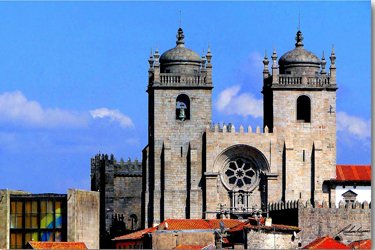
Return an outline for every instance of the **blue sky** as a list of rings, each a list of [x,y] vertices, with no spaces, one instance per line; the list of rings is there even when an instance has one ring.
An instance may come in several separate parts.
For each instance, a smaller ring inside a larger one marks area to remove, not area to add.
[[[162,52],[175,46],[175,37],[179,24],[179,13],[181,9],[186,46],[202,54],[210,44],[213,55],[213,121],[256,126],[262,124],[259,107],[262,102],[261,88],[262,66],[261,60],[266,49],[269,55],[275,47],[279,56],[294,48],[299,13],[305,48],[320,56],[325,51],[327,62],[333,43],[335,47],[338,85],[337,100],[338,132],[337,137],[337,163],[370,163],[370,122],[371,116],[370,97],[370,2],[130,2],[0,2],[0,177],[0,188],[19,189],[35,192],[52,192],[65,193],[68,187],[90,189],[90,158],[99,153],[113,153],[117,159],[141,158],[141,151],[147,143],[147,73],[150,50],[157,48]],[[238,105],[246,104],[249,109],[237,110]],[[222,103],[226,92],[231,98]]]

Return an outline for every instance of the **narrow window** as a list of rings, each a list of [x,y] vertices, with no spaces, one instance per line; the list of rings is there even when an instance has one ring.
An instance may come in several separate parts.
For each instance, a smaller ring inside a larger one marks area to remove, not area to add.
[[[184,121],[185,120],[190,120],[190,100],[188,96],[184,94],[182,94],[178,96],[176,100],[176,120]]]
[[[136,230],[137,228],[137,224],[138,220],[136,215],[135,214],[131,214],[133,215],[130,215],[131,223],[131,230]]]
[[[311,102],[309,97],[304,95],[297,97],[297,120],[300,121],[308,123],[312,122],[311,121]]]

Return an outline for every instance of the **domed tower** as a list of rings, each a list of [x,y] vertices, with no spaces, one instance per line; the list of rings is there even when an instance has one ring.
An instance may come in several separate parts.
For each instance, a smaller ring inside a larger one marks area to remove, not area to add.
[[[202,191],[201,187],[202,169],[202,136],[206,127],[211,121],[212,69],[211,60],[212,56],[209,48],[206,56],[201,57],[194,51],[185,47],[183,29],[178,28],[176,46],[160,55],[157,50],[150,56],[149,63],[148,100],[149,110],[148,119],[149,123],[148,144],[144,151],[143,158],[144,166],[143,173],[143,217],[146,228],[167,218],[202,218]]]
[[[326,62],[323,54],[321,60],[315,55],[304,48],[302,32],[299,30],[296,35],[295,48],[281,56],[277,64],[277,54],[275,49],[271,55],[272,63],[270,72],[268,68],[269,61],[266,54],[263,61],[264,65],[263,75],[264,117],[264,123],[271,131],[276,129],[279,137],[279,146],[281,154],[277,168],[279,184],[274,190],[281,190],[281,195],[278,191],[270,200],[292,200],[301,199],[314,201],[319,200],[329,200],[327,190],[323,190],[323,181],[335,177],[336,157],[336,76],[335,55],[333,49],[330,57],[331,61],[329,74],[325,71]]]

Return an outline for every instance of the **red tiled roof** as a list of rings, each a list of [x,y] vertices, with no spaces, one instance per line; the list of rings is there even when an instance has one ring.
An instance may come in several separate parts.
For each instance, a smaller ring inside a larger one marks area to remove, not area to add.
[[[313,241],[304,247],[302,248],[305,249],[351,249],[348,246],[333,239],[327,236],[325,237],[319,238]]]
[[[339,181],[371,181],[371,165],[336,165],[336,180]]]
[[[222,221],[224,222],[224,227],[226,228],[230,228],[242,223],[241,221],[233,219],[222,219],[224,220],[216,219],[207,220],[203,219],[168,219],[164,221],[158,226],[158,229],[163,230],[182,230],[203,229],[219,229],[220,227],[219,222]]]
[[[128,234],[116,237],[113,239],[111,239],[115,241],[124,240],[137,240],[142,239],[145,234],[153,232],[158,228],[156,227],[151,227],[153,228],[148,228]]]
[[[365,240],[363,240],[355,241],[349,244],[348,246],[352,249],[371,249],[371,240],[369,239]]]
[[[270,226],[265,226],[264,223],[265,219],[263,218],[261,218],[260,223],[261,224],[257,225],[257,221],[253,218],[249,218],[247,221],[240,224],[230,229],[229,232],[234,232],[243,230],[244,228],[253,229],[271,230],[282,231],[300,231],[301,229],[295,226],[284,225],[278,224],[273,224]]]
[[[45,242],[33,241],[29,241],[28,243],[31,247],[33,249],[87,249],[85,243],[81,242]]]
[[[198,249],[200,250],[204,248],[206,246],[192,245],[179,245],[174,248],[172,249],[184,249],[188,250],[190,249],[195,250],[193,249]]]

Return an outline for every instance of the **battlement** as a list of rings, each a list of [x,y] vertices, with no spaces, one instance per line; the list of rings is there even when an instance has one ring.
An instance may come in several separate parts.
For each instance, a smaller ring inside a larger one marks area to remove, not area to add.
[[[295,201],[289,201],[285,202],[281,201],[272,203],[269,203],[267,207],[269,212],[274,211],[276,211],[294,209],[312,208],[321,209],[327,208],[330,209],[347,209],[345,210],[352,209],[366,209],[371,210],[371,201],[369,204],[366,200],[362,203],[358,202],[348,202],[348,203],[341,201],[339,203],[337,207],[334,203],[329,203],[325,201],[320,202],[316,201],[312,205],[310,201],[293,200]]]
[[[246,132],[243,125],[240,125],[238,130],[236,132],[236,129],[234,125],[230,123],[227,126],[225,123],[221,125],[222,124],[216,123],[218,124],[212,124],[207,126],[206,131],[207,132],[219,133],[238,134],[275,134],[277,130],[274,126],[273,131],[274,132],[269,132],[269,129],[266,125],[262,132],[259,126],[256,127],[255,130],[251,127],[253,126],[248,126]]]
[[[109,172],[113,171],[115,177],[116,176],[141,176],[142,174],[142,162],[135,159],[133,162],[129,157],[127,161],[125,161],[121,158],[120,162],[116,160],[113,154],[112,153],[109,157],[107,154],[98,154],[91,158],[91,167],[99,167],[99,168],[104,166],[105,172]]]

